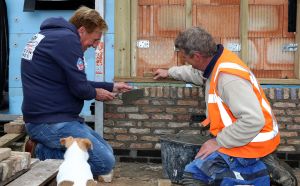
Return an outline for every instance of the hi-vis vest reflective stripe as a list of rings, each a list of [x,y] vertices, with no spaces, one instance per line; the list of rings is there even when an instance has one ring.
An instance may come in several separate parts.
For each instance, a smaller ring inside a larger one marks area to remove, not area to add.
[[[217,82],[220,72],[232,74],[238,76],[247,80],[252,84],[253,88],[259,102],[264,115],[265,120],[265,124],[260,132],[251,142],[244,146],[229,149],[225,148],[220,148],[219,151],[225,154],[236,157],[255,158],[262,157],[274,151],[279,143],[280,139],[277,122],[272,112],[269,102],[268,102],[262,89],[259,85],[254,75],[242,61],[233,53],[225,49],[217,62],[211,75],[211,79],[208,100],[208,116],[210,120],[210,132],[215,136],[225,127],[232,125],[236,120],[228,107],[222,100],[219,96],[217,92]]]

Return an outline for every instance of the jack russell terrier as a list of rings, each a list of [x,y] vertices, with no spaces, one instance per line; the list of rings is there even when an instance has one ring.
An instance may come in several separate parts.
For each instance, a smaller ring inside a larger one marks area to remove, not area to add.
[[[58,186],[97,186],[97,182],[94,181],[92,172],[91,171],[90,166],[87,161],[89,157],[87,150],[91,148],[92,144],[90,140],[85,138],[74,138],[70,136],[70,137],[60,139],[61,144],[65,146],[67,149],[64,155],[64,162],[60,165],[56,180]]]

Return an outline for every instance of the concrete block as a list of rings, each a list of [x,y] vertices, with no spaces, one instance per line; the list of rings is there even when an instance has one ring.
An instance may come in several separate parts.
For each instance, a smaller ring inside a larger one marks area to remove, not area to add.
[[[0,161],[1,161],[10,157],[11,153],[11,149],[9,148],[0,148]]]
[[[10,134],[10,133],[14,133],[18,134],[26,132],[25,131],[25,127],[24,123],[18,122],[12,122],[4,124],[4,132]]]

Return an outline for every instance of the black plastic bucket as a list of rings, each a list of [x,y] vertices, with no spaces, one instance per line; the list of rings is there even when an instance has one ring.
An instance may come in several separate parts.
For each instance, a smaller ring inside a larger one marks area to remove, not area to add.
[[[172,183],[181,183],[182,178],[185,166],[192,161],[193,161],[195,156],[199,150],[202,144],[211,137],[198,135],[182,134],[177,134],[175,135],[167,135],[160,137],[161,147],[162,164],[163,170],[163,176],[170,179]]]

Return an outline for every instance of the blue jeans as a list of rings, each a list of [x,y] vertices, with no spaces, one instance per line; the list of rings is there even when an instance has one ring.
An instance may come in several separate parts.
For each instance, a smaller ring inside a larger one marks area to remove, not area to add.
[[[92,172],[94,176],[103,175],[109,173],[113,168],[115,164],[115,158],[111,146],[98,134],[88,126],[84,123],[81,123],[77,121],[72,121],[72,122],[50,123],[52,124],[44,123],[34,124],[30,123],[26,123],[26,130],[31,139],[38,143],[35,150],[36,157],[41,160],[50,159],[62,159],[65,151],[65,147],[60,144],[60,139],[70,136],[74,137],[83,138],[88,138],[92,143],[92,149],[88,150],[89,156],[88,163],[90,164]]]
[[[219,185],[223,186],[234,185],[250,185],[259,186],[270,185],[270,181],[269,174],[265,165],[261,160],[254,158],[242,158],[232,157],[222,153],[215,151],[203,160],[199,158],[195,159],[186,166],[184,171],[192,174],[193,178],[201,181],[206,184],[211,185]]]

